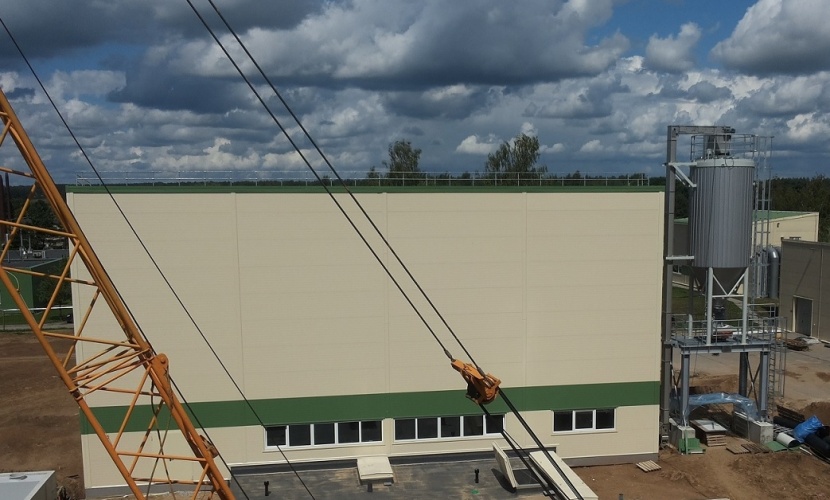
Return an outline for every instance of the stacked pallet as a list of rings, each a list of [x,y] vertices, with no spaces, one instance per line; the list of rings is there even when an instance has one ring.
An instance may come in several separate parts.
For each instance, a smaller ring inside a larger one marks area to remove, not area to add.
[[[696,436],[701,442],[710,447],[717,446],[726,446],[727,444],[726,439],[727,429],[719,424],[711,420],[705,420],[695,420],[691,421],[692,428],[695,428]]]

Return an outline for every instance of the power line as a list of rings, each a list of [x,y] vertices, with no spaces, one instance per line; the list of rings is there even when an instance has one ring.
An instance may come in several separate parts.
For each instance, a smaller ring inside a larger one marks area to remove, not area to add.
[[[0,22],[50,103],[87,163],[95,174],[108,196],[115,206],[159,274],[202,338],[227,374],[238,391],[261,425],[265,426],[262,421],[235,381],[209,341],[188,310],[142,239],[117,201],[109,188],[61,112],[32,65],[5,22],[0,16]],[[171,377],[170,378],[171,385],[175,387],[183,403],[190,411],[209,441],[210,439],[208,432],[201,423],[190,405]],[[136,317],[113,282],[113,287],[130,315],[133,319],[142,338],[150,344]],[[247,494],[220,453],[220,458],[247,499]],[[294,471],[294,469],[286,457],[286,461]],[[104,273],[108,274],[107,270],[103,269]],[[302,482],[298,473],[297,478]],[[281,449],[279,451],[285,456]]]
[[[317,152],[332,173],[393,256],[469,359],[482,375],[486,374],[478,364],[424,290],[364,208],[351,191],[327,157],[293,111],[235,31],[212,0],[208,2],[254,66]],[[242,78],[289,142],[364,243],[441,347],[448,358],[453,360],[452,356],[418,309],[403,289],[374,249],[338,201],[284,127],[217,36],[194,6],[191,0],[186,0],[189,5]],[[582,498],[576,488],[554,461],[547,450],[502,389],[498,389],[505,402],[546,457],[557,470],[578,498]],[[488,414],[483,404],[479,404],[483,411]]]

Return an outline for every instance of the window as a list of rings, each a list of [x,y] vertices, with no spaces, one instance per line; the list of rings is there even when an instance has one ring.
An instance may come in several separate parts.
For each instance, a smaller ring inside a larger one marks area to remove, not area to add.
[[[451,437],[457,437],[461,436],[461,417],[443,417],[439,420],[441,420],[441,434],[440,432],[442,438]]]
[[[464,427],[463,432],[465,436],[479,436],[483,435],[484,431],[484,420],[483,415],[479,416],[470,416],[464,418]]]
[[[485,434],[498,434],[502,432],[504,428],[504,415],[490,415],[485,417],[485,423],[486,427]]]
[[[361,442],[377,442],[382,440],[382,428],[381,421],[366,421],[360,422],[361,430]]]
[[[504,415],[492,415],[486,418],[482,415],[468,416],[426,417],[417,418],[395,419],[395,441],[410,440],[441,439],[463,437],[474,437],[501,433],[504,428]]]
[[[358,421],[348,422],[280,425],[266,427],[266,448],[279,447],[324,446],[373,442],[382,441],[382,421]]]
[[[341,443],[356,443],[360,441],[360,431],[359,422],[346,422],[338,424],[338,441]]]
[[[289,439],[288,446],[305,446],[311,444],[311,424],[307,425],[292,425],[288,427]]]
[[[314,424],[314,444],[318,445],[329,444],[335,444],[335,427],[333,423],[322,423],[320,424]]]
[[[276,426],[272,427],[266,427],[266,447],[286,446],[287,442],[286,438],[287,426]]]
[[[423,439],[434,438],[438,438],[438,418],[422,418],[417,420],[418,432],[416,438]]]
[[[595,429],[615,429],[615,409],[596,409]]]
[[[416,438],[416,419],[400,419],[395,421],[395,440],[408,440]]]
[[[611,430],[615,429],[615,409],[581,410],[553,411],[553,430],[555,433],[568,432],[574,432],[600,430]]]

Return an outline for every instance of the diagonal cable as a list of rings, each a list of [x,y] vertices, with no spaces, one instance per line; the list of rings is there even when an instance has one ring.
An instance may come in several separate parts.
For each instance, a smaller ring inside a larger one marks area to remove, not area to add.
[[[87,163],[95,174],[104,189],[159,274],[167,285],[177,301],[235,386],[248,406],[254,414],[261,425],[264,426],[263,422],[237,384],[211,344],[186,307],[183,302],[141,238],[95,166],[61,112],[32,65],[8,27],[0,16],[0,22],[23,59],[61,121],[75,143]],[[138,330],[144,340],[150,343],[133,312],[113,282],[113,287],[135,323]],[[195,418],[195,413],[174,382],[171,376],[170,381],[176,388],[183,403]],[[309,494],[313,498],[311,493],[281,449],[279,449],[289,466],[294,472]],[[233,478],[247,499],[248,497],[235,475],[231,472]],[[221,453],[219,456],[224,465],[231,470]],[[202,431],[207,435],[207,430],[202,427]],[[104,273],[108,275],[107,269],[103,269]]]
[[[330,161],[290,106],[250,52],[247,47],[212,0],[207,0],[213,9],[220,18],[225,26],[245,53],[260,75],[266,82],[274,94],[310,143],[344,190],[379,237],[437,316],[473,364],[480,368],[445,318],[397,253],[391,244],[369,215]],[[307,160],[288,135],[284,128],[280,125],[281,130],[301,156],[306,165],[314,174],[323,187],[326,187]],[[263,106],[268,109],[267,105],[262,101]],[[217,41],[221,47],[221,42]]]
[[[274,122],[279,128],[305,164],[352,227],[390,279],[441,347],[448,358],[454,359],[428,322],[379,255],[366,238],[323,180],[316,171],[302,151],[270,108],[250,80],[244,73],[203,17],[192,4],[191,0],[186,0],[191,8],[255,96]],[[383,238],[374,223],[347,187],[345,190],[357,204],[367,219]],[[345,184],[335,170],[330,166],[344,188]],[[399,257],[398,261],[405,268]],[[422,288],[418,286],[419,290],[423,293]]]
[[[279,100],[334,175],[367,220],[425,299],[464,352],[482,375],[484,372],[475,360],[416,279],[357,199],[310,134],[268,77],[235,31],[230,25],[212,0],[207,0],[214,10]],[[302,159],[306,165],[329,195],[398,288],[444,351],[448,358],[452,357],[419,311],[403,290],[361,232],[330,191],[321,178],[261,96],[215,34],[192,4],[191,0],[186,0],[243,79]],[[582,497],[571,482],[562,472],[538,437],[500,387],[499,392],[509,407],[546,457],[563,477],[568,485],[580,500]],[[486,412],[484,405],[478,405]]]

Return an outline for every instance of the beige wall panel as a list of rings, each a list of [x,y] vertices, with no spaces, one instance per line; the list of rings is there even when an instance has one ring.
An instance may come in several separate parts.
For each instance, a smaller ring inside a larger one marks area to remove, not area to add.
[[[659,409],[655,406],[617,407],[616,416],[616,431],[603,431],[568,433],[552,433],[552,412],[532,412],[543,419],[547,418],[548,435],[545,439],[558,444],[556,453],[565,458],[598,457],[632,454],[658,453],[659,420],[653,417]],[[542,421],[533,428],[542,428]]]
[[[593,332],[618,332],[628,338],[651,338],[649,329],[653,328],[650,315],[652,310],[646,307],[635,309],[623,309],[614,311],[614,314],[594,314],[595,317],[586,317],[586,313],[582,311],[572,313],[567,311],[554,310],[550,311],[536,311],[527,318],[527,330],[529,335],[552,335],[560,333],[584,335],[587,322],[589,321]],[[621,330],[619,325],[625,325],[625,329]],[[639,324],[640,330],[636,329]]]
[[[662,193],[469,193],[359,194],[359,198],[477,361],[511,387],[658,380]],[[154,233],[149,242],[186,304],[190,304],[207,337],[216,343],[234,375],[251,399],[461,389],[463,384],[432,337],[325,194],[218,194],[122,194],[137,227]],[[70,193],[68,198],[113,276],[124,283],[124,295],[152,334],[153,343],[170,354],[174,375],[191,401],[238,399],[194,330],[147,267],[147,261],[102,196]],[[656,447],[657,407],[619,408],[617,434],[607,443],[608,434],[542,437],[548,443],[568,444],[566,455],[636,453]],[[392,420],[384,422],[385,444],[290,451],[291,460],[318,460],[376,453],[400,454],[487,450],[494,438],[392,444]],[[231,462],[269,463],[283,460],[265,447],[263,430],[254,427],[211,429],[212,438]],[[378,245],[380,255],[456,357],[466,357],[387,251]],[[550,412],[529,412],[536,428],[551,428]],[[89,486],[122,482],[103,473],[90,479]],[[91,446],[90,466],[107,461]],[[518,430],[518,423],[508,418],[508,429]],[[95,328],[104,327],[106,320],[95,318]]]
[[[501,237],[521,237],[524,233],[524,212],[511,212],[492,210],[477,212],[446,212],[442,211],[430,212],[393,212],[388,214],[389,232],[389,238],[398,241],[416,238],[422,234],[427,234],[433,237],[471,238],[487,237],[491,235],[497,235]]]
[[[126,483],[110,457],[106,452],[97,437],[93,435],[83,435],[82,439],[84,482],[86,488],[95,488],[126,485]],[[201,468],[189,462],[179,460],[168,465],[171,476],[179,479],[199,480],[201,472]],[[165,437],[164,452],[170,455],[191,456],[192,452],[180,436],[170,433]],[[125,433],[122,437],[120,450],[138,450],[141,441],[144,437],[144,433]],[[235,445],[229,440],[223,439],[215,442],[225,456],[239,455],[244,451],[239,445]],[[141,477],[148,477],[155,463],[154,459],[143,459],[136,468],[134,476]],[[147,449],[158,449],[158,437],[154,434],[150,434],[147,438]],[[159,464],[155,471],[157,477],[163,477],[165,473]],[[129,468],[131,464],[131,457],[124,457],[123,460]],[[225,473],[225,477],[229,476],[226,469],[222,466],[221,461],[216,462]],[[214,437],[213,431],[210,437]]]
[[[586,279],[579,284],[565,289],[560,286],[556,286],[529,288],[527,295],[527,309],[532,312],[539,311],[549,312],[554,311],[595,314],[599,306],[604,311],[633,309],[638,310],[648,310],[654,307],[654,300],[653,291],[650,286],[608,285],[600,283],[592,283]]]
[[[164,352],[170,357],[175,379],[192,401],[211,400],[224,395],[215,388],[228,386],[225,375],[216,373],[220,368],[195,328],[176,302],[174,297],[135,241],[126,224],[115,211],[108,197],[96,195],[76,197],[70,193],[69,201],[93,247],[148,338],[158,352]],[[199,203],[194,197],[186,196],[183,219],[189,223],[171,228],[159,223],[170,210],[178,210],[179,202],[138,203],[129,196],[117,196],[122,208],[205,334],[218,350],[228,353],[223,360],[233,374],[241,375],[241,357],[239,353],[239,321],[238,300],[228,301],[226,294],[237,289],[235,245],[224,240],[208,241],[187,239],[193,225],[199,226],[202,232],[209,233],[207,226],[194,222],[194,211],[205,214],[203,218],[216,220],[211,229],[232,226],[233,219],[225,213],[217,214],[220,210],[228,211],[227,200],[233,200],[226,195],[212,203]],[[90,325],[96,333],[114,339],[123,339],[123,333],[105,310],[102,300],[96,307],[96,314]],[[214,266],[207,252],[194,252],[193,248],[215,248],[226,266]],[[110,404],[123,398],[96,394],[90,401],[96,404]],[[75,286],[74,291],[88,298],[91,292],[87,287]],[[81,357],[92,355],[92,349],[82,345],[78,352]],[[201,359],[202,365],[177,360]],[[84,312],[76,309],[75,318],[81,318]],[[216,310],[225,312],[221,316],[213,317]],[[89,218],[94,222],[85,225],[84,220]],[[217,374],[211,382],[211,374]]]
[[[599,192],[572,192],[568,193],[557,193],[555,197],[548,196],[544,193],[526,193],[526,205],[529,212],[542,210],[563,211],[567,212],[575,210],[596,211],[641,210],[648,210],[653,209],[655,203],[661,203],[664,195],[658,192],[644,193],[616,193],[610,194]]]
[[[608,260],[588,262],[578,266],[573,262],[561,262],[554,260],[528,262],[528,268],[527,287],[554,286],[560,283],[578,284],[582,282],[593,282],[600,276],[603,285],[650,286],[656,282],[653,258],[643,258],[636,260],[627,260],[623,262]]]
[[[769,241],[771,245],[781,246],[781,240],[787,238],[797,238],[806,241],[818,241],[819,217],[819,213],[810,213],[771,221]]]
[[[636,235],[646,236],[654,234],[654,228],[646,225],[631,225],[632,220],[640,219],[653,220],[653,210],[632,210],[622,209],[614,212],[604,211],[591,211],[583,209],[581,210],[559,211],[540,211],[528,212],[527,217],[528,234],[530,237],[543,236],[561,237],[565,235],[572,236],[606,235],[610,233],[624,233],[629,236]]]
[[[780,283],[780,314],[785,317],[790,331],[797,331],[795,304],[795,298],[798,297],[811,300],[810,330],[812,335],[822,340],[830,340],[830,307],[826,304],[830,289],[830,246],[826,243],[786,240],[783,244]]]
[[[396,239],[391,241],[396,251],[408,267],[413,267],[417,264],[428,263],[463,263],[473,265],[478,265],[485,269],[497,264],[521,261],[525,250],[525,243],[523,239],[498,235],[494,235],[486,237],[449,237],[439,238],[425,235],[417,240]]]
[[[400,193],[388,194],[388,209],[389,213],[400,212],[408,213],[441,211],[452,212],[472,212],[476,214],[489,211],[493,211],[498,207],[499,211],[504,212],[517,211],[521,212],[525,210],[524,193],[480,193],[454,193],[448,197],[446,193]]]

